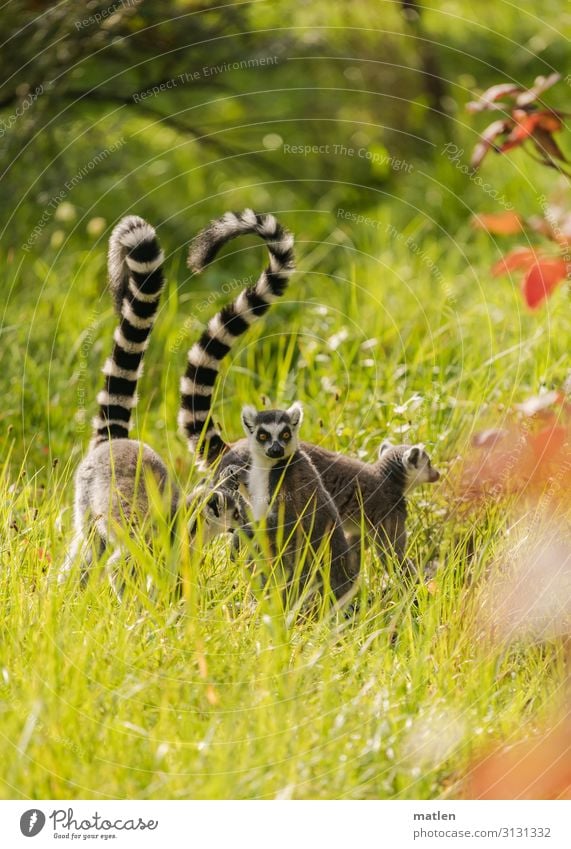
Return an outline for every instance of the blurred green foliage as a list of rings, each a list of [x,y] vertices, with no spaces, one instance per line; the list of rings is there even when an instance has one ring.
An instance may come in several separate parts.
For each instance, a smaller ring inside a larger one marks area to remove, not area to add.
[[[80,233],[88,219],[102,216],[109,225],[133,207],[186,240],[210,216],[230,205],[282,209],[352,207],[375,208],[393,197],[418,204],[419,168],[436,169],[438,180],[460,195],[464,177],[440,156],[444,142],[470,149],[478,132],[462,110],[472,88],[511,79],[529,84],[537,74],[565,68],[565,35],[571,31],[568,11],[562,2],[529,3],[526,12],[506,3],[486,4],[485,22],[469,2],[430,2],[421,5],[393,0],[282,2],[249,2],[219,6],[212,0],[183,0],[167,4],[151,0],[53,3],[24,0],[3,9],[2,83],[0,89],[0,143],[3,191],[0,200],[5,243],[17,248],[24,243],[50,203],[62,195],[80,211]],[[449,227],[461,212],[461,201],[425,187],[424,207],[437,222]],[[54,233],[52,216],[33,243],[44,249]],[[404,161],[415,168],[415,177],[397,163]],[[292,146],[311,150],[303,155],[289,153]]]

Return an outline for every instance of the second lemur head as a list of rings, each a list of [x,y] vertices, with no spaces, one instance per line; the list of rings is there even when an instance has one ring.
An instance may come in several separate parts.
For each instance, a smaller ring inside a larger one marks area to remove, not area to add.
[[[257,411],[253,406],[245,406],[242,411],[242,422],[248,441],[252,457],[269,461],[276,461],[290,457],[297,450],[299,443],[299,430],[303,417],[303,408],[299,402],[295,402],[286,410],[267,410]]]
[[[197,531],[198,523],[198,512],[201,516],[204,542],[208,541],[219,534],[236,531],[245,526],[247,522],[247,505],[239,491],[241,469],[237,466],[231,465],[226,467],[214,485],[204,484],[197,487],[187,499],[187,506],[194,508],[195,513],[189,525],[189,537],[194,537]]]
[[[387,439],[380,446],[378,464],[381,468],[389,468],[392,464],[399,472],[404,470],[404,492],[409,492],[418,485],[425,483],[433,483],[439,480],[440,474],[432,465],[431,460],[423,444],[394,446]]]

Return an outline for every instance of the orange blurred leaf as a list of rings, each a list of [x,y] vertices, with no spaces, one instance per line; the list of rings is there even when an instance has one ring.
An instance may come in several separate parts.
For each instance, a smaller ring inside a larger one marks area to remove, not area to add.
[[[471,223],[473,227],[477,229],[483,229],[488,232],[503,235],[509,235],[522,232],[523,226],[523,222],[521,218],[517,213],[510,211],[505,212],[473,215]]]
[[[521,742],[509,748],[500,748],[484,758],[471,769],[468,782],[469,799],[571,799],[571,722],[568,718],[540,737],[532,740]]]
[[[530,435],[528,441],[536,455],[542,462],[550,462],[557,458],[560,454],[567,442],[567,429],[561,426],[555,425],[551,425],[538,433]]]
[[[210,705],[215,706],[219,704],[219,698],[217,692],[212,684],[208,684],[206,688],[206,699]]]
[[[560,281],[567,277],[567,265],[565,259],[559,258],[542,257],[531,266],[526,274],[522,283],[522,291],[527,305],[532,309],[537,308],[543,300],[550,296]]]
[[[543,138],[545,136],[551,138],[551,133],[559,131],[562,127],[562,122],[559,116],[554,112],[545,110],[529,113],[524,110],[518,109],[513,111],[513,118],[516,123],[514,127],[500,148],[500,152],[504,153],[520,145],[527,139],[537,133]],[[558,150],[557,146],[554,147]]]

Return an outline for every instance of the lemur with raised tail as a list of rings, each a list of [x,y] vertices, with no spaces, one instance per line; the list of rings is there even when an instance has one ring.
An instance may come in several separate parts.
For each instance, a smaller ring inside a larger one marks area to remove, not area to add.
[[[228,213],[205,228],[192,243],[189,255],[189,267],[198,272],[214,259],[221,247],[230,240],[245,233],[258,234],[267,244],[271,261],[254,286],[244,289],[235,300],[212,318],[199,340],[189,351],[187,371],[181,382],[181,406],[179,421],[191,451],[197,453],[200,462],[210,465],[217,462],[221,471],[228,465],[247,468],[249,464],[249,447],[246,439],[232,444],[225,443],[211,416],[211,401],[222,360],[254,321],[265,314],[273,302],[283,295],[294,267],[293,238],[271,215],[258,215],[249,209],[241,213]],[[401,563],[405,564],[407,506],[406,497],[417,484],[436,481],[439,477],[423,445],[382,446],[377,463],[369,464],[303,441],[300,446],[316,468],[326,490],[332,498],[347,530],[361,527],[361,517],[371,538],[382,552],[392,549]]]
[[[111,234],[108,257],[109,283],[119,321],[115,330],[112,354],[103,367],[104,387],[98,394],[99,412],[93,422],[93,434],[87,455],[80,464],[75,475],[74,538],[58,580],[63,580],[76,560],[81,559],[82,581],[86,580],[93,555],[93,541],[100,556],[108,546],[113,546],[112,562],[122,554],[114,539],[113,523],[125,523],[132,526],[149,515],[148,475],[152,476],[159,491],[168,502],[169,519],[173,519],[182,499],[160,456],[146,444],[129,438],[131,414],[137,403],[137,384],[142,372],[143,359],[155,320],[164,283],[163,265],[164,257],[153,228],[140,217],[131,215],[122,219]],[[233,530],[243,525],[245,519],[243,499],[236,490],[234,477],[227,477],[209,492],[205,487],[198,487],[186,500],[187,506],[199,504],[200,518],[194,517],[189,524],[189,536],[194,537],[198,521],[204,527],[203,541],[221,532]]]
[[[329,539],[331,558],[329,583],[337,599],[350,590],[356,570],[351,566],[347,542],[342,530],[340,518],[313,465],[305,453],[299,449],[298,431],[302,418],[301,405],[294,405],[289,410],[257,412],[251,407],[243,410],[242,421],[248,437],[246,443],[251,473],[243,477],[255,520],[265,518],[274,549],[278,534],[289,541],[286,547],[287,568],[291,572],[305,538],[314,553]],[[192,270],[198,271],[211,261],[224,243],[240,235],[251,233],[259,236],[266,242],[269,253],[269,263],[254,285],[244,289],[232,303],[221,310],[210,322],[198,341],[189,351],[186,371],[181,381],[181,405],[178,422],[192,448],[209,466],[228,449],[211,417],[211,402],[220,363],[255,320],[263,316],[271,304],[283,294],[294,268],[293,236],[280,225],[273,215],[260,215],[246,209],[241,213],[229,213],[214,221],[194,241],[189,260]],[[234,464],[225,462],[225,471]]]

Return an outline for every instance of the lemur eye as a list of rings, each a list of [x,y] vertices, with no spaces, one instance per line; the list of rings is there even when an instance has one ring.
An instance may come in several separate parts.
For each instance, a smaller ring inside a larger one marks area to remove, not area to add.
[[[290,440],[291,436],[291,435],[290,431],[286,430],[282,432],[281,437],[284,441],[286,441]]]
[[[214,515],[218,518],[220,514],[220,507],[219,502],[217,496],[212,496],[208,503],[208,505]]]
[[[265,442],[268,438],[268,437],[267,433],[263,432],[260,432],[257,437],[260,442]]]

